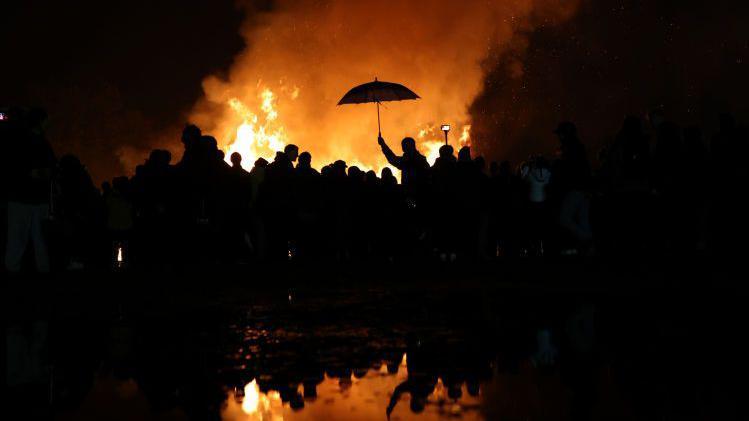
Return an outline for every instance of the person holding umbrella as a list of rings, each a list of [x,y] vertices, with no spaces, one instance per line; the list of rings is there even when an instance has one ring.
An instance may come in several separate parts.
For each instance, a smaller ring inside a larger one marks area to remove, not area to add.
[[[410,137],[405,137],[401,142],[403,156],[397,156],[386,143],[382,136],[378,136],[378,142],[387,161],[393,166],[401,171],[401,183],[409,196],[418,197],[427,181],[429,166],[425,156],[420,153],[416,148],[416,144],[414,139]]]
[[[352,104],[375,103],[377,108],[378,126],[378,142],[382,149],[383,153],[391,165],[402,171],[401,181],[407,194],[412,200],[419,197],[427,180],[429,166],[424,156],[417,151],[414,139],[410,137],[404,138],[402,142],[403,156],[396,156],[383,140],[380,124],[380,116],[379,107],[381,102],[412,100],[416,100],[420,98],[416,93],[404,86],[396,83],[380,81],[375,78],[374,82],[367,83],[354,87],[343,96],[337,105]]]

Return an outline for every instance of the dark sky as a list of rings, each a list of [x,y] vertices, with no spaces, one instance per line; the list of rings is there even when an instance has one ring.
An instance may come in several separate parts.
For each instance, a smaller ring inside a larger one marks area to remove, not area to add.
[[[591,145],[602,144],[627,113],[642,115],[654,107],[662,107],[680,123],[709,125],[720,111],[733,110],[742,118],[747,115],[749,40],[749,2],[721,0],[584,0],[574,18],[556,27],[539,26],[527,36],[527,47],[518,53],[489,58],[484,65],[488,75],[483,94],[473,103],[474,137],[480,149],[492,159],[508,156],[516,160],[537,149],[548,153],[553,147],[552,126],[561,119],[573,119]],[[245,13],[231,0],[215,0],[198,3],[172,0],[112,2],[94,1],[23,1],[3,1],[0,25],[0,44],[3,56],[0,81],[0,104],[39,104],[47,107],[51,117],[50,137],[58,154],[69,152],[79,154],[98,180],[131,170],[122,168],[116,153],[119,145],[146,146],[158,133],[181,126],[190,107],[201,94],[201,80],[207,75],[225,71],[244,44],[238,32]]]
[[[227,69],[233,57],[244,45],[237,31],[244,16],[232,0],[216,0],[201,2],[170,0],[146,1],[66,1],[23,0],[3,2],[0,26],[0,40],[3,56],[0,104],[41,104],[47,108],[51,117],[50,137],[58,153],[73,152],[82,156],[85,163],[98,178],[124,172],[111,145],[126,144],[139,146],[153,138],[153,133],[182,124],[184,115],[201,94],[201,81],[206,75]]]

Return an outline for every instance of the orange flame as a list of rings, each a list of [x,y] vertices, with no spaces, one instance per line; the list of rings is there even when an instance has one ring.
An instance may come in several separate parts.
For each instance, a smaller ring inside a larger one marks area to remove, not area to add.
[[[421,96],[421,100],[383,103],[381,109],[382,133],[395,151],[401,138],[420,134],[418,148],[433,162],[444,139],[437,124],[448,121],[454,127],[455,149],[471,143],[469,106],[482,89],[484,74],[481,63],[491,56],[510,50],[522,55],[525,36],[535,22],[553,23],[564,19],[574,11],[578,1],[536,0],[461,2],[434,0],[431,6],[398,0],[359,1],[331,0],[322,8],[316,0],[278,0],[270,13],[253,11],[242,31],[248,46],[236,59],[226,77],[210,76],[203,81],[204,96],[193,109],[189,119],[215,137],[227,153],[240,152],[243,156],[243,167],[250,168],[259,156],[269,160],[286,144],[293,143],[312,154],[315,168],[340,158],[365,170],[381,170],[387,164],[377,145],[377,116],[374,104],[335,106],[340,97],[354,85],[371,81],[378,75],[380,79],[404,84]],[[377,30],[365,30],[379,14],[390,18],[378,21]]]

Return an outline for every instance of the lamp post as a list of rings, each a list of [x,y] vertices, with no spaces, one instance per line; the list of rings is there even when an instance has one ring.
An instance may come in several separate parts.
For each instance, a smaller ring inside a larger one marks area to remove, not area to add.
[[[445,136],[445,145],[449,144],[448,143],[448,134],[450,130],[451,126],[448,124],[445,124],[441,125],[441,130],[444,132]]]

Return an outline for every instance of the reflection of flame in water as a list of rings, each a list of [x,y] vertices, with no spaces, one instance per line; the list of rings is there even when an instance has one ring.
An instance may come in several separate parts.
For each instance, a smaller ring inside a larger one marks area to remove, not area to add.
[[[278,421],[283,420],[283,416],[282,412],[283,408],[279,392],[270,391],[266,394],[261,392],[255,379],[254,379],[244,387],[244,396],[241,406],[242,411],[249,417],[245,419],[262,421],[267,420]]]
[[[244,387],[244,399],[240,401],[235,398],[234,392],[230,392],[220,415],[223,421],[273,420],[271,421],[324,419],[333,421],[346,420],[384,419],[385,408],[391,395],[397,386],[408,378],[407,365],[407,356],[404,352],[396,374],[388,373],[387,363],[383,363],[378,370],[372,369],[362,378],[357,378],[351,375],[344,376],[343,388],[340,378],[324,375],[323,381],[316,386],[317,399],[309,400],[305,399],[304,409],[297,411],[291,409],[288,404],[283,404],[279,392],[270,391],[266,394],[260,391],[255,379]],[[463,397],[457,402],[449,399],[446,385],[439,378],[434,389],[427,399],[428,410],[419,415],[419,419],[426,421],[433,421],[452,418],[456,416],[468,421],[485,419],[477,409],[480,403],[479,398],[470,396],[464,384],[461,388]],[[395,407],[392,419],[410,419],[414,416],[410,411],[408,403],[410,396],[407,392],[401,397],[402,402]],[[302,385],[298,385],[296,393],[303,394],[304,390]]]

